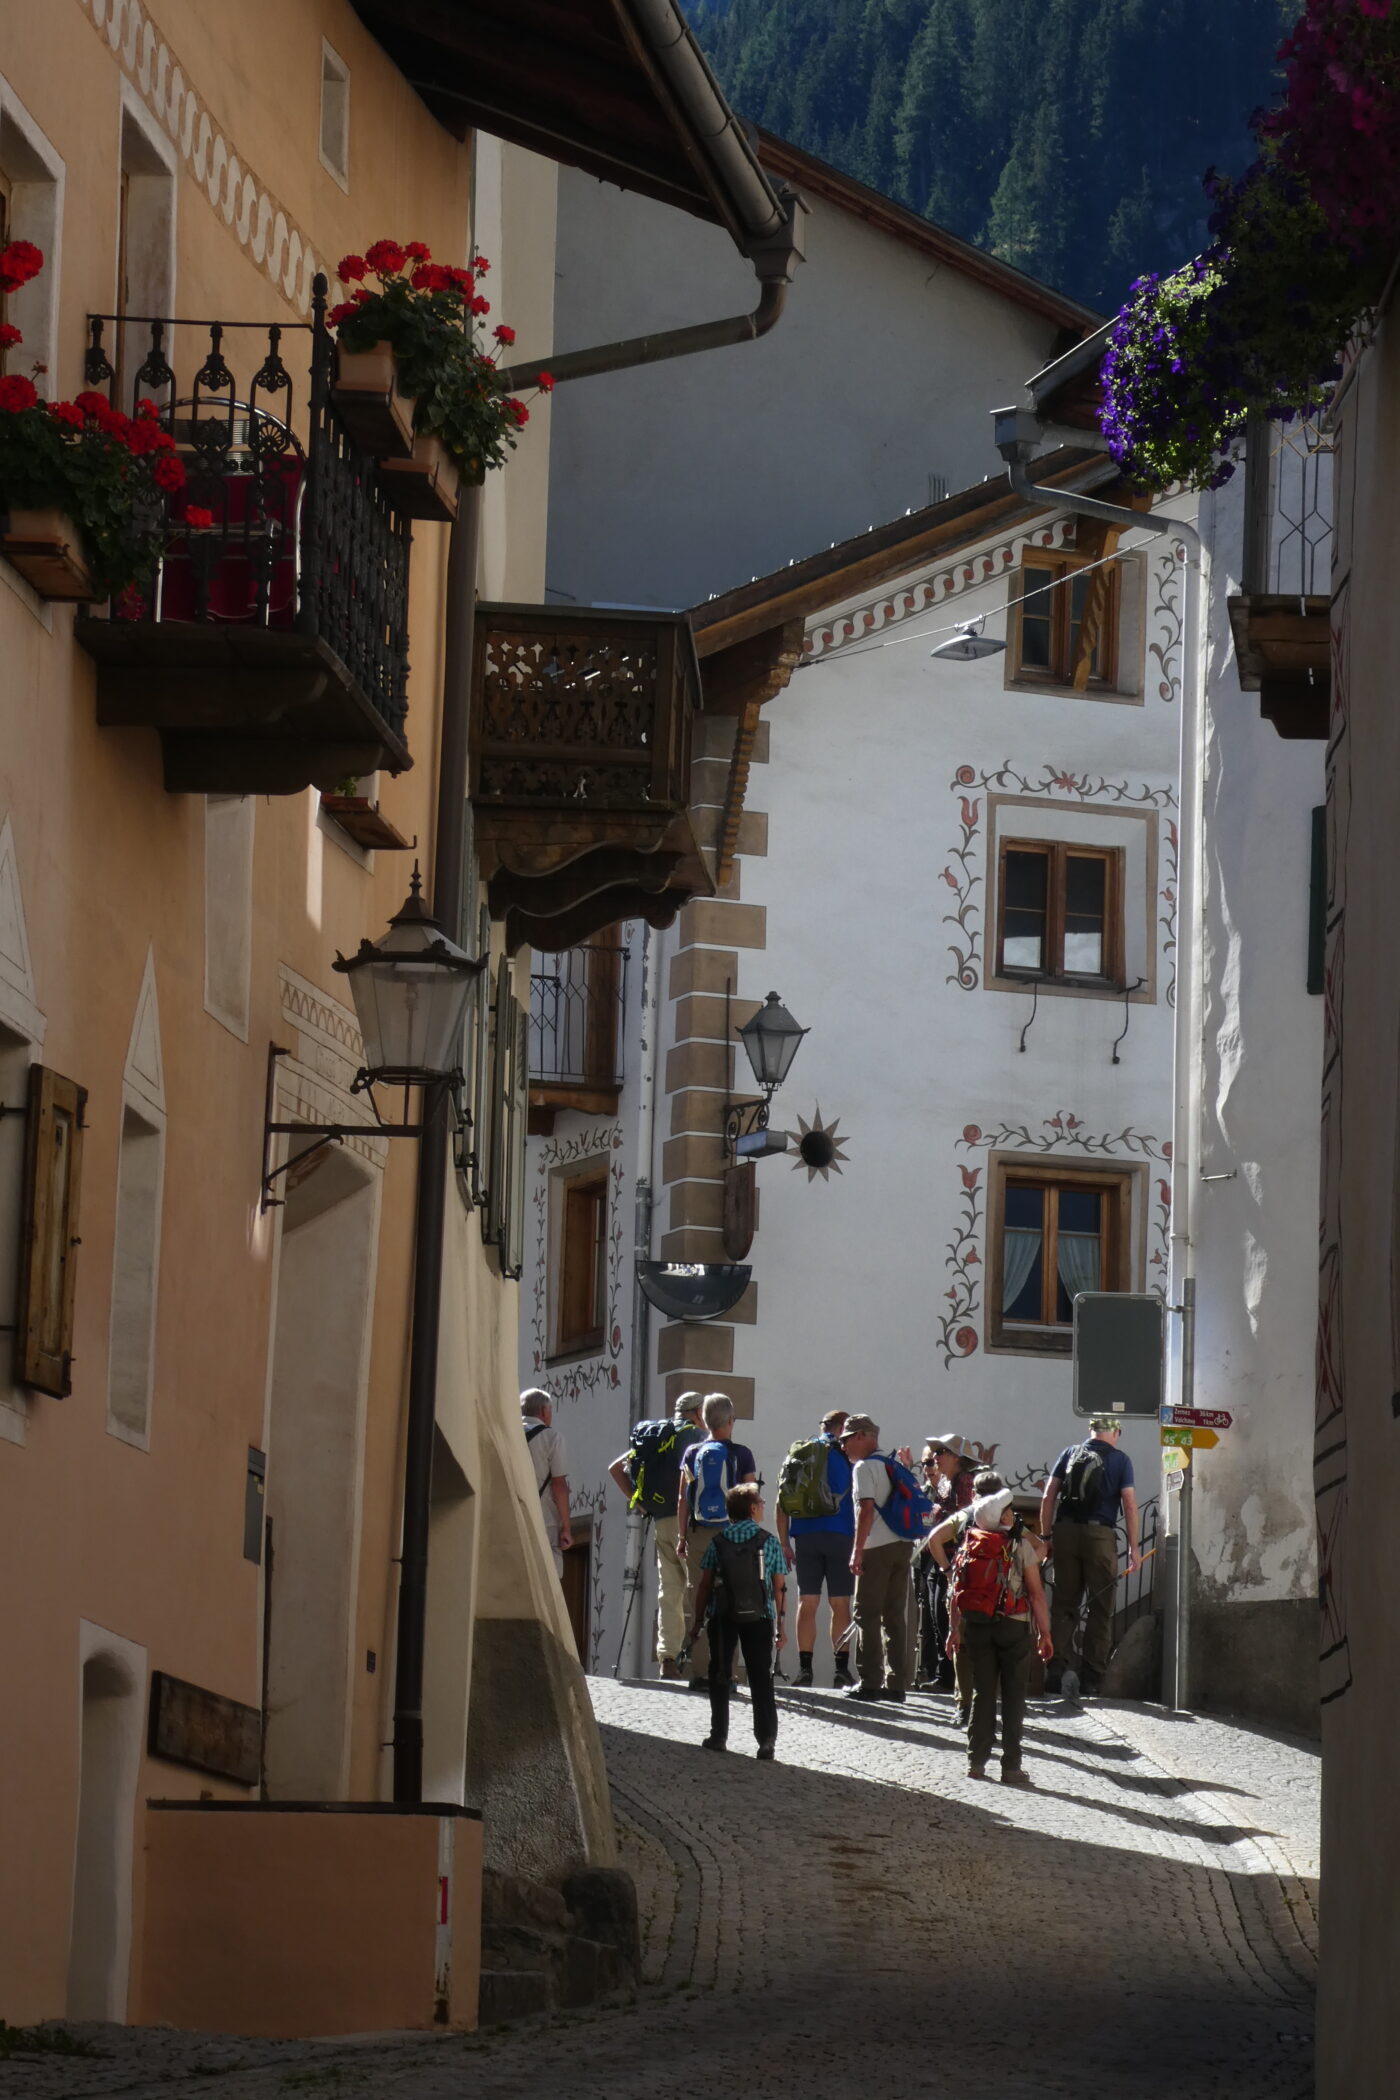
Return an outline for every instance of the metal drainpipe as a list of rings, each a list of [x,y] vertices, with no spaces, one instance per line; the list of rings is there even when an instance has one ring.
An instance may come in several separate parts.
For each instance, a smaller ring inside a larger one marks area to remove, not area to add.
[[[659,941],[656,931],[647,924],[643,936],[640,1039],[642,1048],[639,1094],[634,1256],[637,1261],[650,1259],[654,1195],[653,1160],[659,1017]],[[646,1585],[645,1560],[646,1523],[642,1513],[633,1511],[628,1516],[625,1558],[624,1587],[629,1613],[630,1637],[629,1674],[640,1677],[645,1669],[646,1619],[641,1609]],[[629,1391],[629,1424],[634,1427],[646,1414],[649,1367],[650,1307],[634,1274]]]
[[[392,1750],[393,1801],[415,1805],[422,1800],[423,1706],[429,1534],[449,1145],[448,1100],[443,1088],[425,1091],[415,1211],[413,1310],[409,1374]],[[451,531],[446,589],[443,682],[431,910],[450,934],[460,922],[464,864],[469,715],[483,490],[469,487]],[[787,285],[802,256],[798,197],[787,195],[788,222],[771,243],[756,245],[753,261],[764,286],[756,313],[637,339],[515,368],[501,376],[506,385],[525,385],[542,369],[551,370],[557,383],[753,339],[775,325],[783,309]]]
[[[1181,521],[1154,517],[1097,498],[1032,482],[1028,466],[1042,429],[1033,413],[1011,409],[994,413],[995,438],[1014,490],[1027,499],[1156,536],[1177,535],[1188,545],[1188,588],[1184,595],[1178,894],[1179,949],[1187,964],[1179,973],[1174,1042],[1172,1240],[1177,1256],[1173,1272],[1181,1321],[1177,1354],[1179,1403],[1187,1408],[1194,1403],[1196,1308],[1196,1208],[1203,1063],[1200,1053],[1204,1023],[1204,888],[1201,861],[1203,841],[1206,621],[1210,587],[1210,554],[1198,529]],[[1189,1639],[1192,1572],[1191,1531],[1191,1469],[1187,1469],[1177,1523],[1174,1580],[1168,1636],[1169,1682],[1165,1688],[1176,1710],[1190,1709]]]

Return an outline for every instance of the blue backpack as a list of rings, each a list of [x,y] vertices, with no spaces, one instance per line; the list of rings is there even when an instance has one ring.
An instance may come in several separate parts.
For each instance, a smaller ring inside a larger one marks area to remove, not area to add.
[[[902,1541],[919,1541],[929,1527],[933,1513],[932,1502],[919,1485],[913,1473],[898,1460],[890,1456],[876,1453],[874,1457],[885,1465],[891,1484],[890,1494],[878,1513],[895,1537]]]
[[[729,1520],[725,1500],[726,1489],[734,1484],[738,1473],[738,1461],[731,1442],[711,1438],[692,1449],[687,1458],[691,1474],[690,1502],[694,1521],[707,1525],[725,1525]]]

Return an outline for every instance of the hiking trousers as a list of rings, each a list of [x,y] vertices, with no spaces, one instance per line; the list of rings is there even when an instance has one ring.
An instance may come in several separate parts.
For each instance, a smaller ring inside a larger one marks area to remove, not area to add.
[[[656,1658],[658,1663],[675,1659],[684,1643],[687,1629],[686,1611],[687,1571],[675,1552],[678,1519],[673,1512],[668,1516],[658,1516],[653,1521],[658,1578],[658,1599],[656,1637]]]
[[[996,1731],[998,1691],[1001,1699],[1001,1766],[1003,1773],[1022,1768],[1022,1739],[1030,1661],[1032,1628],[1029,1618],[967,1613],[962,1617],[960,1647],[968,1652],[972,1678],[972,1703],[969,1736],[969,1765],[986,1766]]]
[[[712,1740],[723,1743],[727,1738],[729,1711],[729,1686],[736,1646],[742,1651],[749,1683],[755,1739],[760,1744],[776,1741],[778,1721],[773,1676],[774,1620],[768,1619],[740,1624],[711,1618],[709,1622],[709,1689]]]
[[[859,1682],[865,1690],[907,1691],[911,1680],[910,1661],[912,1604],[910,1574],[914,1548],[911,1543],[896,1540],[864,1549],[861,1571],[856,1580],[853,1615],[857,1630]]]
[[[702,1572],[701,1563],[710,1544],[724,1527],[720,1525],[704,1525],[691,1520],[687,1535],[687,1558],[683,1564],[686,1580],[683,1613],[687,1636],[693,1620],[697,1592]],[[688,1674],[691,1682],[707,1678],[710,1656],[707,1619],[692,1650],[688,1666]]]
[[[1106,1670],[1112,1649],[1112,1628],[1117,1585],[1118,1550],[1116,1528],[1105,1524],[1090,1524],[1059,1520],[1053,1527],[1053,1581],[1051,1613],[1054,1668],[1057,1674],[1070,1665],[1074,1651],[1074,1639],[1083,1602],[1087,1598],[1087,1614],[1082,1643],[1083,1670],[1091,1677],[1100,1678]]]

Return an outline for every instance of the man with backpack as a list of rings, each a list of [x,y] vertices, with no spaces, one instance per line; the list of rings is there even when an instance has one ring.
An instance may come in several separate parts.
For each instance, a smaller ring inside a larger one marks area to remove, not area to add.
[[[534,1471],[547,1540],[552,1549],[556,1572],[563,1579],[563,1555],[572,1545],[566,1447],[561,1432],[553,1427],[553,1398],[545,1389],[533,1388],[522,1391],[520,1398],[523,1430]],[[553,1503],[552,1511],[545,1508],[546,1493]]]
[[[1119,1448],[1123,1425],[1115,1417],[1093,1417],[1088,1440],[1067,1448],[1058,1456],[1042,1494],[1040,1532],[1051,1544],[1054,1573],[1052,1627],[1058,1668],[1047,1674],[1046,1691],[1058,1692],[1071,1657],[1081,1605],[1088,1599],[1082,1646],[1081,1690],[1091,1695],[1098,1690],[1111,1653],[1113,1610],[1118,1578],[1117,1524],[1121,1510],[1128,1542],[1127,1574],[1139,1567],[1139,1517],[1131,1458]]]
[[[736,1646],[742,1651],[749,1684],[758,1759],[773,1759],[777,1732],[777,1712],[773,1681],[775,1655],[785,1644],[785,1562],[778,1540],[760,1526],[765,1510],[760,1486],[746,1482],[726,1491],[726,1522],[708,1543],[701,1562],[692,1625],[692,1642],[699,1642],[708,1615],[710,1733],[702,1747],[716,1752],[727,1749],[730,1681]]]
[[[700,1568],[705,1550],[728,1521],[726,1495],[730,1487],[757,1481],[757,1468],[751,1449],[733,1441],[734,1407],[727,1395],[715,1392],[705,1396],[701,1409],[706,1435],[691,1446],[683,1458],[677,1501],[676,1553],[688,1570],[687,1614],[694,1621]],[[692,1648],[690,1684],[694,1690],[707,1688],[708,1647],[703,1631]]]
[[[819,1435],[792,1444],[779,1475],[777,1529],[787,1568],[796,1570],[799,1598],[796,1626],[799,1667],[797,1687],[810,1689],[818,1607],[824,1584],[829,1603],[831,1639],[835,1661],[834,1687],[849,1688],[852,1682],[846,1645],[855,1580],[850,1563],[855,1524],[851,1469],[838,1440],[847,1418],[845,1409],[834,1409],[824,1415]]]
[[[855,1580],[853,1615],[858,1639],[859,1682],[845,1695],[855,1700],[904,1702],[910,1678],[911,1565],[933,1507],[909,1468],[907,1453],[890,1457],[879,1452],[879,1428],[867,1414],[851,1414],[840,1437],[841,1449],[852,1466],[856,1521],[850,1567]]]
[[[671,1417],[635,1424],[628,1449],[609,1465],[610,1477],[628,1500],[629,1509],[649,1519],[653,1530],[658,1576],[656,1654],[662,1678],[675,1681],[681,1674],[676,1659],[685,1642],[687,1571],[676,1552],[678,1499],[682,1464],[690,1447],[702,1440],[701,1418],[702,1394],[695,1390],[678,1396]]]
[[[1029,1787],[1034,1784],[1022,1766],[1022,1740],[1031,1645],[1030,1632],[1034,1621],[1039,1655],[1048,1662],[1053,1654],[1049,1617],[1036,1553],[1015,1512],[1012,1490],[1003,1489],[974,1501],[953,1568],[949,1598],[950,1617],[949,1652],[955,1656],[965,1648],[971,1663],[972,1687],[968,1777],[983,1780],[997,1725],[998,1691],[1001,1705],[1001,1779],[1004,1784]]]

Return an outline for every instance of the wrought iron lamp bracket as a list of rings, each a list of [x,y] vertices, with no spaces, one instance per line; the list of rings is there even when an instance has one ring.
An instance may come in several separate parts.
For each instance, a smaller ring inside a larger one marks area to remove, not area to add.
[[[736,1162],[738,1140],[768,1128],[772,1093],[767,1093],[760,1099],[747,1099],[725,1102],[724,1138],[726,1156],[730,1165]]]
[[[273,1119],[277,1061],[290,1054],[287,1047],[269,1043],[259,1208],[262,1213],[285,1204],[286,1199],[273,1193],[279,1178],[330,1144],[342,1144],[352,1137],[422,1137],[425,1122],[414,1121],[385,1122],[373,1090],[387,1076],[360,1069],[351,1085],[351,1093],[367,1092],[375,1119],[372,1124],[317,1124]],[[463,1074],[458,1070],[434,1079],[433,1084],[447,1090],[449,1104],[458,1127],[470,1126],[470,1118],[462,1103]],[[311,1138],[315,1140],[275,1166],[272,1160],[275,1139],[280,1136]],[[404,1085],[406,1105],[408,1088],[414,1082],[393,1074],[396,1083]]]

